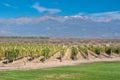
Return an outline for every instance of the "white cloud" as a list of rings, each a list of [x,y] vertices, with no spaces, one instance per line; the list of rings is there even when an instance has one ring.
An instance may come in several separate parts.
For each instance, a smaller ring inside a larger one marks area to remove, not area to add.
[[[72,16],[55,16],[51,15],[53,16],[49,15],[45,15],[40,17],[21,17],[17,18],[3,19],[0,18],[0,26],[8,26],[12,25],[10,26],[15,25],[23,25],[31,23],[34,23],[32,24],[39,22],[39,21],[43,21],[49,19],[54,20],[59,22],[63,22],[67,20],[70,20],[74,18],[75,19],[80,19],[86,21],[102,22],[110,22],[111,21],[112,22],[114,20],[120,20],[120,12],[118,11],[114,11],[116,12],[111,12],[97,13],[90,14],[80,13],[76,15]],[[120,23],[118,22],[116,22],[116,25],[120,25]],[[45,8],[41,9],[41,12],[45,11],[44,10],[44,9]]]
[[[38,4],[40,3],[36,3],[31,7],[33,8],[40,12],[40,13],[45,12],[49,12],[47,13],[54,14],[62,11],[60,9],[50,8],[43,7]]]
[[[116,11],[112,12],[108,12],[98,13],[91,14],[89,15],[95,17],[100,18],[107,18],[118,19],[119,18],[120,20],[120,11]]]
[[[108,22],[112,20],[120,19],[120,11],[115,11],[111,12],[107,12],[95,13],[85,14],[87,13],[81,13],[77,14],[77,16],[81,16],[81,17],[86,19],[90,19],[94,21],[103,22]]]
[[[16,8],[18,7],[16,7],[11,5],[11,4],[6,3],[2,4],[7,7]]]

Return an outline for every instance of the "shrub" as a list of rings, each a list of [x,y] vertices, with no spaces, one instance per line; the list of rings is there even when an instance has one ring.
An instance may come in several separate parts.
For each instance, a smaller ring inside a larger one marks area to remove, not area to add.
[[[79,49],[88,56],[88,48],[84,46],[78,46]]]
[[[5,56],[7,60],[8,59],[10,61],[12,61],[17,58],[19,51],[20,50],[14,49],[10,50],[6,50],[5,52]]]
[[[101,49],[98,47],[95,48],[95,53],[98,55],[102,54],[101,53]]]
[[[78,49],[76,47],[72,47],[71,52],[71,57],[73,60],[77,60]]]
[[[44,57],[45,58],[41,61],[44,62],[49,56],[50,49],[47,47],[42,50],[42,54]]]
[[[116,54],[120,54],[120,48],[118,46],[115,50],[115,52]]]
[[[57,59],[60,59],[60,62],[62,62],[62,57],[64,57],[66,50],[67,52],[67,47],[63,47],[60,51],[60,57]]]
[[[105,50],[105,52],[109,55],[113,54],[112,53],[112,49],[110,47],[106,47]]]

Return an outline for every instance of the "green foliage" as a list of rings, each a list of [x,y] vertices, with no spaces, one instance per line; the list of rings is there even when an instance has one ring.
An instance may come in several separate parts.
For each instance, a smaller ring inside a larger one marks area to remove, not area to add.
[[[95,46],[91,45],[93,46],[89,46],[88,49],[93,52],[97,54],[98,55],[100,55],[101,51],[101,47],[99,46]]]
[[[42,50],[42,55],[48,57],[50,50],[47,46],[46,48]]]
[[[7,56],[9,56],[13,57],[11,56],[14,55],[13,53],[13,49],[15,53],[16,52],[17,54],[19,49],[19,54],[17,55],[15,55],[15,58],[19,59],[24,57],[28,57],[31,61],[32,58],[32,60],[39,57],[43,55],[43,57],[44,55],[46,59],[49,55],[49,57],[56,53],[58,50],[59,52],[62,47],[61,45],[47,44],[39,44],[25,43],[19,43],[5,42],[1,42],[0,45],[0,59],[2,59]],[[7,59],[9,57],[5,58]],[[10,53],[12,54],[9,54]]]
[[[4,54],[5,52],[5,50],[1,45],[0,50],[0,59],[6,56]]]
[[[44,57],[43,61],[44,61],[49,57],[50,49],[47,47],[42,50],[42,54]]]
[[[60,51],[61,55],[62,58],[64,56],[66,51],[67,51],[67,47],[63,47]]]
[[[88,55],[88,48],[84,46],[78,46],[79,49],[84,53]]]
[[[118,46],[111,46],[112,50],[113,53],[120,54],[120,47]]]
[[[101,53],[101,49],[98,47],[95,48],[95,53],[98,55],[102,54]]]
[[[77,59],[78,49],[76,47],[72,47],[71,50],[71,57],[74,61],[75,60]]]
[[[120,48],[118,46],[115,50],[115,53],[120,54]]]
[[[105,47],[105,52],[109,55],[113,54],[112,53],[112,51],[111,47]]]
[[[33,60],[33,59],[37,58],[41,56],[42,56],[45,58],[41,61],[44,61],[50,57],[52,56],[59,51],[60,51],[61,55],[57,58],[60,59],[64,56],[66,51],[68,47],[67,45],[62,46],[64,45],[54,44],[39,44],[25,43],[21,43],[5,42],[0,42],[0,58],[1,62],[3,60],[7,61],[5,60],[11,60],[16,59],[14,60],[20,59],[24,57],[27,57]],[[100,55],[100,53],[108,53],[106,54],[111,55],[112,52],[118,54],[120,54],[120,46],[114,46],[116,45],[110,46],[103,46],[90,45],[86,45],[82,46],[78,46],[78,48],[74,47],[71,48],[71,57],[74,61],[76,58],[77,53],[78,55],[78,51],[80,51],[86,54],[81,54],[84,55],[84,58],[88,58],[89,56],[88,57],[88,53],[89,55],[88,50],[90,50],[97,54],[98,55]]]
[[[5,57],[10,61],[15,59],[16,58],[17,58],[19,52],[20,51],[16,49],[12,49],[10,50],[6,50],[5,53]]]

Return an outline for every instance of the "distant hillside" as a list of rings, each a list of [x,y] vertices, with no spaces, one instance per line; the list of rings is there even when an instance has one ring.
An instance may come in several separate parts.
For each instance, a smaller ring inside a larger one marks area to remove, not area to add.
[[[59,16],[47,15],[43,15],[45,16],[35,17],[22,17],[18,18],[4,19],[0,19],[0,36],[45,36],[55,38],[116,38],[120,38],[120,20],[115,20],[115,19],[107,21],[108,20],[101,20],[103,21],[98,20],[94,20],[87,18],[86,18],[79,16]]]

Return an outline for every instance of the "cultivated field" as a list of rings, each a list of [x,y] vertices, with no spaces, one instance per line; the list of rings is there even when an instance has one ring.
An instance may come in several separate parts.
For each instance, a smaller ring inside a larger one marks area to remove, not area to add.
[[[24,69],[28,69],[37,67],[37,69],[42,66],[42,68],[46,66],[51,67],[57,66],[68,65],[78,64],[83,62],[83,63],[89,62],[106,61],[111,61],[111,60],[115,61],[119,61],[120,59],[120,46],[119,44],[120,40],[105,40],[95,39],[93,40],[89,39],[84,40],[78,39],[44,39],[32,38],[28,39],[24,38],[20,39],[16,38],[1,38],[0,41],[0,63],[1,69]],[[34,65],[38,65],[39,66],[34,66]],[[80,62],[81,60],[82,62]],[[46,65],[45,64],[46,62]],[[51,65],[52,63],[52,66]]]
[[[120,40],[108,40],[92,39],[94,40],[88,39],[83,40],[79,39],[39,39],[33,38],[35,39],[30,39],[22,38],[24,39],[12,38],[1,38],[0,41],[0,80],[21,80],[22,77],[22,80],[71,80],[118,80],[120,75],[119,72],[120,62],[116,62],[116,61],[120,61]],[[61,66],[67,66],[65,67],[59,67]],[[98,62],[102,62],[103,63],[98,63]],[[85,65],[82,64],[84,63]],[[55,67],[57,68],[52,68]],[[45,69],[40,69],[43,68]]]

